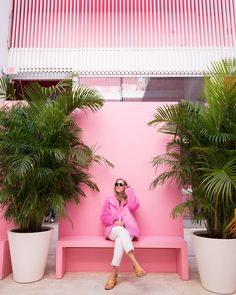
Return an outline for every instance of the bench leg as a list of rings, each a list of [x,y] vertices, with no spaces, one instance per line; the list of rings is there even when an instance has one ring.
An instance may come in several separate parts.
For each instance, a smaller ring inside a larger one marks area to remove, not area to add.
[[[12,272],[11,260],[10,255],[9,245],[8,240],[3,240],[5,241],[0,241],[0,279],[2,279],[10,273]]]
[[[189,280],[188,260],[187,247],[187,243],[185,242],[182,247],[183,248],[177,249],[177,271],[182,280]]]
[[[56,278],[60,279],[63,278],[65,271],[65,248],[59,245],[57,245],[56,252]]]

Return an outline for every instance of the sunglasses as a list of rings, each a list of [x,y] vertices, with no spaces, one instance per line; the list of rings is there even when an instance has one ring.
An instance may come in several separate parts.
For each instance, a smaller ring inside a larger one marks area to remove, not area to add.
[[[116,187],[121,186],[122,187],[126,184],[122,183],[115,183],[115,184]]]

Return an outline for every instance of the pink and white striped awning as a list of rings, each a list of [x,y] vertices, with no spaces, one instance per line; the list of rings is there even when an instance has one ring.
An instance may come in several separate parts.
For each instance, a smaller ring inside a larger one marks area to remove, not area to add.
[[[8,68],[15,69],[20,73],[51,72],[78,72],[84,75],[172,75],[201,75],[212,60],[223,58],[232,58],[236,56],[236,0],[80,0],[12,0],[12,9],[9,45],[10,50]]]

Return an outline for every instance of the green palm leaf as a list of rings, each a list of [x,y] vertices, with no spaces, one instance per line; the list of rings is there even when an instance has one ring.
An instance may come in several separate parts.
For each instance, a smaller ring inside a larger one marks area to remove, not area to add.
[[[9,78],[4,76],[2,77],[0,77],[0,99],[15,100],[16,98],[16,91],[14,86],[14,82]]]
[[[73,89],[73,91],[68,92],[64,92],[59,95],[54,103],[57,108],[61,110],[66,114],[70,114],[71,112],[77,108],[82,109],[84,109],[88,108],[93,111],[97,111],[103,106],[104,102],[101,95],[97,90],[89,88],[90,87],[84,86],[80,86],[78,87]]]

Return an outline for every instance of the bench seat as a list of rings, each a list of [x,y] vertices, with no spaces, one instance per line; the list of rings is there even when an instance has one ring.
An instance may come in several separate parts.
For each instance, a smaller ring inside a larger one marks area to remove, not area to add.
[[[177,272],[183,280],[188,280],[189,277],[188,272],[187,245],[186,241],[182,237],[176,236],[143,236],[136,240],[133,241],[135,249],[176,249],[176,268]],[[69,248],[114,248],[114,242],[106,239],[102,236],[66,236],[61,238],[57,241],[56,252],[56,278],[62,278],[66,270],[66,249]]]

